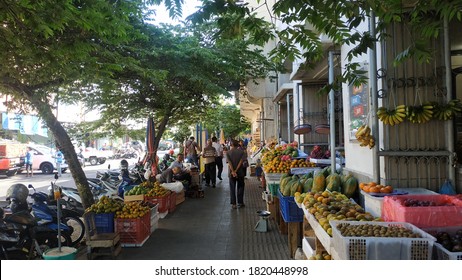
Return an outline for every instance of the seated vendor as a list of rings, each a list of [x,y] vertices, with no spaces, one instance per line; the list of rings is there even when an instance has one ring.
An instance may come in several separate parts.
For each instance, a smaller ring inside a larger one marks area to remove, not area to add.
[[[190,186],[192,181],[192,178],[189,170],[186,169],[183,164],[184,159],[184,155],[180,153],[181,154],[178,154],[176,161],[175,161],[170,165],[169,169],[172,169],[176,167],[180,168],[180,172],[179,173],[174,175],[174,179],[177,181],[186,181],[188,182],[188,186]]]
[[[161,183],[171,183],[175,181],[178,181],[174,178],[179,172],[180,174],[181,169],[178,167],[172,167],[174,168],[169,168],[162,172],[160,176],[158,181]]]

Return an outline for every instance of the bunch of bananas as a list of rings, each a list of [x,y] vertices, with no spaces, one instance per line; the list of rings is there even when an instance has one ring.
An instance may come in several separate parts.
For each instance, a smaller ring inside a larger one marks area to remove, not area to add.
[[[442,120],[444,121],[453,119],[456,114],[461,112],[462,110],[462,104],[460,100],[458,99],[453,99],[448,102],[448,104],[444,105],[440,105],[436,103],[434,105],[434,111],[433,118],[438,120]]]
[[[375,145],[375,140],[373,136],[371,134],[371,130],[369,126],[367,125],[364,125],[360,126],[355,134],[356,139],[360,142],[360,146],[363,147],[368,146],[371,150]]]
[[[406,114],[406,105],[398,105],[396,108],[392,109],[388,109],[384,107],[379,107],[377,113],[378,118],[385,124],[393,126],[393,125],[401,123],[405,120]]]
[[[432,103],[428,102],[424,103],[420,106],[407,106],[406,115],[408,120],[413,123],[426,123],[432,119],[433,113],[433,109],[434,107]]]

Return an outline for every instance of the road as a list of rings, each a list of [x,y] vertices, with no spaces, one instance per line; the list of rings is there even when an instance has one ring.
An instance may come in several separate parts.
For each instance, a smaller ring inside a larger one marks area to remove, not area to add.
[[[25,173],[18,174],[14,176],[8,177],[0,177],[0,201],[4,201],[6,194],[8,188],[12,185],[16,183],[21,183],[27,186],[27,185],[32,184],[37,191],[41,190],[46,191],[50,185],[51,182],[54,181],[54,174],[43,174],[39,171],[35,171],[33,177],[26,177]],[[120,165],[120,159],[116,160],[109,160],[102,164],[92,166],[90,165],[85,166],[83,169],[85,173],[88,178],[95,177],[97,171],[103,171],[107,170],[109,165],[111,169],[118,169]],[[75,187],[74,181],[69,171],[66,171],[57,181],[58,185],[69,187]],[[135,164],[138,159],[128,159],[129,165]]]

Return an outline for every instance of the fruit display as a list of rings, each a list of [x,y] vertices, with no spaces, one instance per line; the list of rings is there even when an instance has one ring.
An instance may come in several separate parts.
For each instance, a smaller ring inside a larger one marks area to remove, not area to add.
[[[310,158],[320,159],[324,158],[324,154],[321,147],[317,145],[313,147],[313,149],[310,154]]]
[[[116,218],[120,218],[124,219],[128,218],[131,219],[135,219],[141,217],[142,217],[147,214],[151,211],[149,206],[145,206],[143,203],[139,202],[128,202],[130,203],[125,203],[122,208],[118,211],[116,213]]]
[[[394,189],[393,188],[392,186],[388,185],[384,186],[386,185],[377,184],[376,182],[372,182],[366,183],[363,182],[359,184],[359,188],[365,192],[370,193],[392,193]]]
[[[332,259],[331,255],[326,252],[322,252],[322,253],[317,254],[308,258],[308,260],[330,260]]]
[[[156,181],[153,185],[153,187],[149,189],[148,190],[145,195],[148,197],[162,197],[166,196],[170,194],[170,191],[167,189],[163,187],[162,187],[160,183]]]
[[[421,200],[409,198],[408,199],[404,199],[402,203],[405,207],[420,207],[439,206],[455,206],[455,204],[450,202],[443,202],[443,203],[432,201]]]
[[[355,224],[341,223],[336,226],[342,236],[349,237],[380,237],[403,238],[421,238],[422,236],[418,233],[416,233],[409,229],[404,227],[391,225],[389,226],[373,224]]]
[[[454,100],[450,100],[447,104],[443,105],[444,104],[433,103],[434,109],[433,119],[442,120],[444,121],[453,119],[456,114],[462,112],[462,104],[459,99],[452,99]]]
[[[445,231],[441,231],[436,234],[435,236],[437,240],[437,242],[443,246],[443,247],[451,252],[462,252],[462,226],[461,229],[457,230],[454,234],[451,234]]]
[[[126,196],[137,195],[147,194],[149,190],[148,188],[141,185],[136,185],[138,186],[134,186],[131,190],[127,191],[124,195]]]
[[[380,120],[385,124],[393,126],[394,125],[402,123],[405,120],[406,116],[406,109],[407,109],[406,105],[398,105],[397,107],[392,109],[388,109],[384,107],[379,107],[377,111],[377,115]]]
[[[358,185],[357,179],[350,174],[346,175],[342,175],[335,173],[331,173],[331,170],[330,166],[317,171],[313,171],[302,176],[285,174],[281,176],[279,184],[280,191],[283,196],[295,196],[295,193],[299,192],[298,199],[305,196],[309,192],[322,192],[325,190],[332,192],[337,191],[335,192],[343,193],[347,198],[351,198],[357,193]]]
[[[306,159],[300,158],[296,158],[299,154],[297,147],[299,143],[295,142],[292,142],[294,143],[278,146],[272,149],[268,149],[264,151],[262,158],[263,169],[265,173],[288,173],[291,168],[304,167],[312,167],[316,165],[312,163]]]
[[[111,197],[106,196],[102,196],[97,202],[93,204],[88,208],[86,210],[87,212],[91,211],[97,214],[106,213],[115,213],[120,210],[123,206],[123,202],[119,199],[109,198]]]
[[[310,192],[306,194],[304,199],[303,204],[307,211],[313,215],[323,229],[332,237],[332,229],[329,220],[365,221],[379,220],[367,212],[359,205],[349,200],[345,195],[338,192],[333,192],[325,191],[323,192]]]
[[[360,146],[362,147],[366,147],[367,145],[371,150],[375,145],[375,140],[371,133],[371,130],[369,126],[364,124],[360,126],[355,134],[356,139],[360,142]]]
[[[407,106],[406,111],[406,116],[408,120],[412,123],[416,123],[420,124],[422,123],[426,123],[432,119],[433,113],[433,107],[432,103],[428,102],[425,103],[419,106]]]

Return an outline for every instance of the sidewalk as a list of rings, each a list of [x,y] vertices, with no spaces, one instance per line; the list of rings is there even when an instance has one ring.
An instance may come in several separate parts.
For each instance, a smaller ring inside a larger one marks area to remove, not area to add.
[[[179,204],[173,213],[169,213],[165,218],[159,220],[159,227],[150,237],[141,248],[123,248],[119,259],[126,260],[290,260],[287,235],[280,234],[276,224],[273,220],[269,219],[269,232],[255,232],[254,227],[259,219],[257,210],[266,210],[266,202],[261,198],[263,189],[258,187],[261,183],[254,177],[247,176],[245,189],[244,202],[246,207],[238,209],[232,209],[230,203],[227,172],[224,172],[222,181],[217,179],[217,188],[204,188],[205,198],[187,198],[183,203]]]

